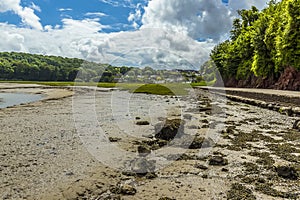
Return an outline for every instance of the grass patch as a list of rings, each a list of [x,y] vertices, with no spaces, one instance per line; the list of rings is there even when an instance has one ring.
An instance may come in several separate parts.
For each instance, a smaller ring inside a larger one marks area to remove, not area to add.
[[[174,95],[179,96],[188,94],[188,89],[190,89],[195,86],[203,85],[206,83],[194,83],[190,84],[184,83],[174,83],[158,84],[154,84],[132,83],[108,83],[80,82],[58,82],[60,81],[55,82],[49,81],[51,82],[43,81],[0,81],[0,83],[8,83],[29,84],[35,84],[51,86],[62,86],[60,87],[67,86],[94,86],[108,88],[114,88],[116,87],[120,89],[128,90],[129,92],[136,93],[144,93],[148,94],[165,95]]]
[[[160,95],[187,95],[188,93],[188,85],[186,84],[162,84],[164,85],[156,84],[145,84],[133,90],[129,90],[130,92],[137,93],[155,94]]]
[[[194,83],[189,84],[193,87],[202,86],[207,86],[211,84],[206,83],[208,82],[203,81],[202,82]]]

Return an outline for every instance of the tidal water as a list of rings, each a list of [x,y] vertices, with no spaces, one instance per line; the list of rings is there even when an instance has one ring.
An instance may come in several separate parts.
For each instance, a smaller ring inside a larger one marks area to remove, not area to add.
[[[26,103],[34,102],[42,99],[43,96],[39,94],[18,93],[1,93],[0,91],[0,108],[6,108],[6,107],[18,105]]]

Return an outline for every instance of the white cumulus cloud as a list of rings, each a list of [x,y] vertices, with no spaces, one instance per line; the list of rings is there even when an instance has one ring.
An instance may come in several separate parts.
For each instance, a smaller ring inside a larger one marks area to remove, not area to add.
[[[219,0],[187,0],[183,1],[173,0],[151,0],[145,9],[145,13],[142,19],[143,27],[150,28],[148,27],[164,28],[168,30],[173,30],[184,33],[195,39],[202,39],[211,38],[215,40],[219,40],[222,36],[230,30],[232,20],[228,8]]]
[[[0,3],[0,12],[3,12],[12,11],[16,14],[20,16],[21,19],[24,24],[25,25],[35,29],[42,30],[43,30],[43,28],[40,22],[40,18],[34,13],[34,9],[39,9],[36,5],[32,4],[32,6],[30,6],[35,8],[26,7],[22,7],[20,4],[20,0],[1,0]]]

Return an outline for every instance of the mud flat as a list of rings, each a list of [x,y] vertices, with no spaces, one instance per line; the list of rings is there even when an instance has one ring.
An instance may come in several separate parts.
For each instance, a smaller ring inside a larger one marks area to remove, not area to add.
[[[161,96],[141,94],[130,94],[125,91],[92,91],[81,88],[72,96],[72,91],[63,88],[29,88],[33,92],[49,92],[49,98],[42,101],[0,110],[1,127],[0,134],[0,194],[2,199],[204,199],[299,199],[300,183],[299,179],[300,131],[292,128],[298,117],[282,115],[275,111],[229,100],[201,90],[194,90],[190,96],[182,97]],[[110,151],[106,150],[105,145],[113,145]],[[118,156],[120,152],[125,152],[124,156]],[[178,135],[171,135],[175,132],[169,130],[175,130]],[[98,123],[94,124],[93,117]],[[166,133],[169,137],[161,136]],[[50,96],[52,90],[54,96]]]

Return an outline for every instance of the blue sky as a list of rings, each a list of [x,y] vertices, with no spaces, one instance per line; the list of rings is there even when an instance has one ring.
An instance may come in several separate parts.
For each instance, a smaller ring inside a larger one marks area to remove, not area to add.
[[[112,32],[134,30],[134,28],[130,22],[128,21],[128,17],[131,12],[134,12],[137,4],[140,4],[142,7],[146,5],[147,1],[140,1],[125,2],[127,1],[88,0],[88,4],[86,0],[77,0],[73,1],[67,0],[22,0],[19,4],[23,7],[29,7],[33,8],[35,4],[38,8],[35,13],[41,19],[40,21],[43,26],[50,25],[54,26],[57,25],[62,25],[62,19],[69,18],[81,20],[90,17],[101,17],[101,24],[111,26],[108,28],[102,31],[108,32]],[[19,26],[23,23],[20,17],[12,11],[5,12],[0,13],[0,22],[6,22],[10,24],[14,24]],[[140,21],[138,25],[141,25]],[[101,16],[102,12],[103,16]]]
[[[57,25],[62,25],[61,19],[66,18],[83,19],[89,16],[96,16],[101,13],[104,14],[101,18],[101,24],[111,26],[102,31],[107,32],[112,32],[133,30],[135,29],[132,25],[128,20],[129,14],[135,11],[137,3],[142,7],[146,6],[148,2],[147,0],[120,1],[116,0],[88,0],[88,4],[86,0],[77,0],[73,1],[67,0],[22,0],[19,4],[23,7],[35,7],[32,5],[36,5],[41,10],[36,10],[36,15],[41,19],[41,23],[43,26],[50,25],[54,26]],[[22,21],[20,17],[12,11],[0,13],[0,22],[6,22],[10,24],[21,25]],[[229,0],[222,0],[223,4],[227,4]],[[145,11],[141,8],[141,15]],[[141,22],[137,21],[138,25],[141,26]],[[85,15],[89,13],[92,15]]]
[[[113,62],[119,65],[125,65],[150,66],[157,65],[176,66],[182,63],[191,63],[195,68],[208,59],[210,51],[216,44],[228,38],[233,19],[237,17],[236,10],[249,8],[253,5],[261,9],[266,5],[267,0],[210,0],[72,0],[0,0],[0,51],[15,51],[71,57],[76,57],[99,62]]]

